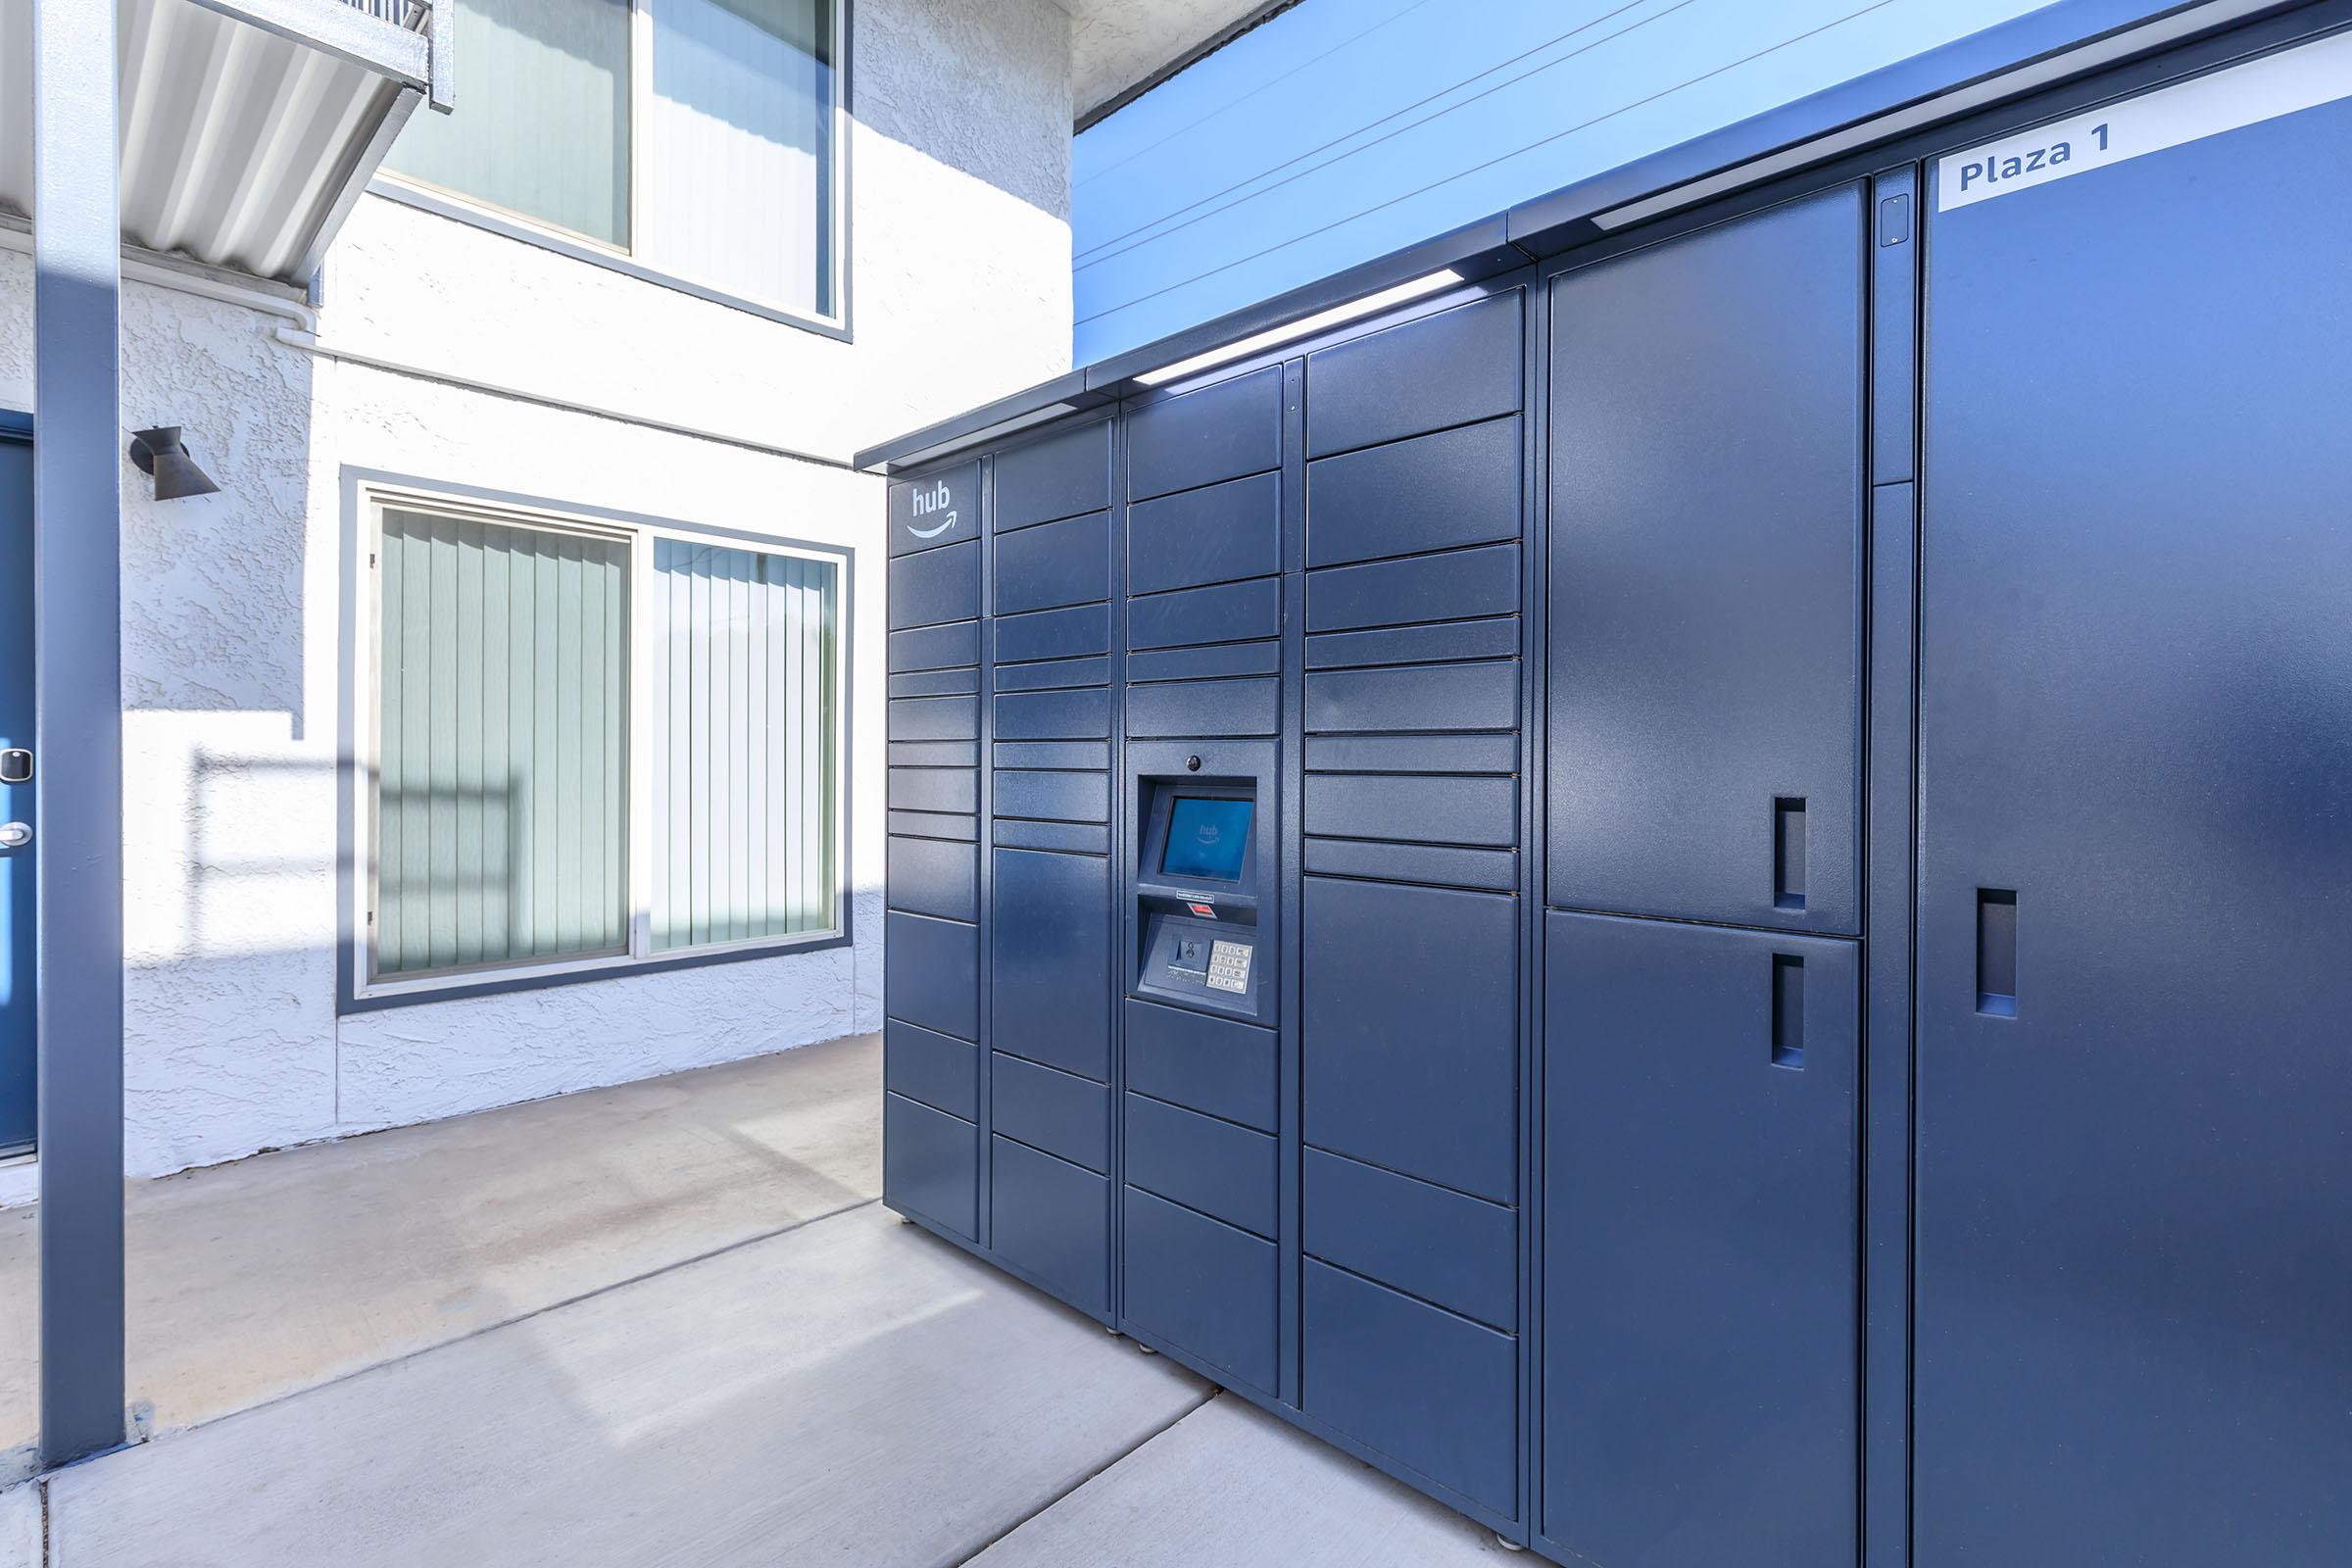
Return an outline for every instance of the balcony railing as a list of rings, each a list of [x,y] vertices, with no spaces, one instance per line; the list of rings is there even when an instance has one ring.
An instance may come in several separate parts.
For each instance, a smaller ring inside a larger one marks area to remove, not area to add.
[[[433,109],[447,113],[453,105],[452,81],[454,15],[456,0],[340,0],[346,6],[427,37],[430,54],[431,74],[428,100]]]

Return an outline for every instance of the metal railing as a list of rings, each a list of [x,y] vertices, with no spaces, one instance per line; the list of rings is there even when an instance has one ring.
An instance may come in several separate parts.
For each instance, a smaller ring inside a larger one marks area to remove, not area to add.
[[[341,0],[341,4],[409,30],[426,35],[429,45],[430,78],[429,104],[437,111],[448,114],[454,102],[454,74],[453,43],[455,0]]]
[[[343,4],[374,17],[414,30],[420,30],[416,24],[432,8],[421,0],[342,0]]]

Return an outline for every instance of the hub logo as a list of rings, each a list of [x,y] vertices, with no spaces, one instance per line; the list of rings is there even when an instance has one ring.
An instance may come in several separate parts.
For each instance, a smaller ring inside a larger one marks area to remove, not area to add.
[[[912,490],[910,497],[914,521],[908,523],[908,530],[913,537],[926,540],[938,537],[955,528],[959,514],[954,506],[951,490],[944,480],[938,480],[928,487]],[[927,528],[921,525],[924,520],[936,516],[940,519]]]
[[[905,534],[888,533],[894,554],[941,543],[968,542],[979,526],[980,465],[975,461],[935,471],[927,476],[894,483],[889,490],[889,528],[905,527]]]

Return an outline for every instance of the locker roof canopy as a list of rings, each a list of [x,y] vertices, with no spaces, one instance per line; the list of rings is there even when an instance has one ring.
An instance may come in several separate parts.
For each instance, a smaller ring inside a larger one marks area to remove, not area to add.
[[[857,453],[858,469],[891,474],[1267,348],[1379,310],[1435,287],[1495,275],[1563,253],[1647,220],[1915,137],[1998,103],[2017,102],[2229,27],[2312,10],[2329,0],[2198,0],[2151,9],[2146,0],[2057,0],[2041,9],[1244,309],[1077,369]],[[2274,42],[2252,26],[2245,37],[2249,50]]]

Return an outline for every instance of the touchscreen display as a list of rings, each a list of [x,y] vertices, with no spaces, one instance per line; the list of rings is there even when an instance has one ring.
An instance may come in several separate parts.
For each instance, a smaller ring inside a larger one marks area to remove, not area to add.
[[[1163,875],[1229,882],[1241,880],[1254,803],[1244,799],[1180,797],[1173,801],[1166,846],[1160,869]]]

